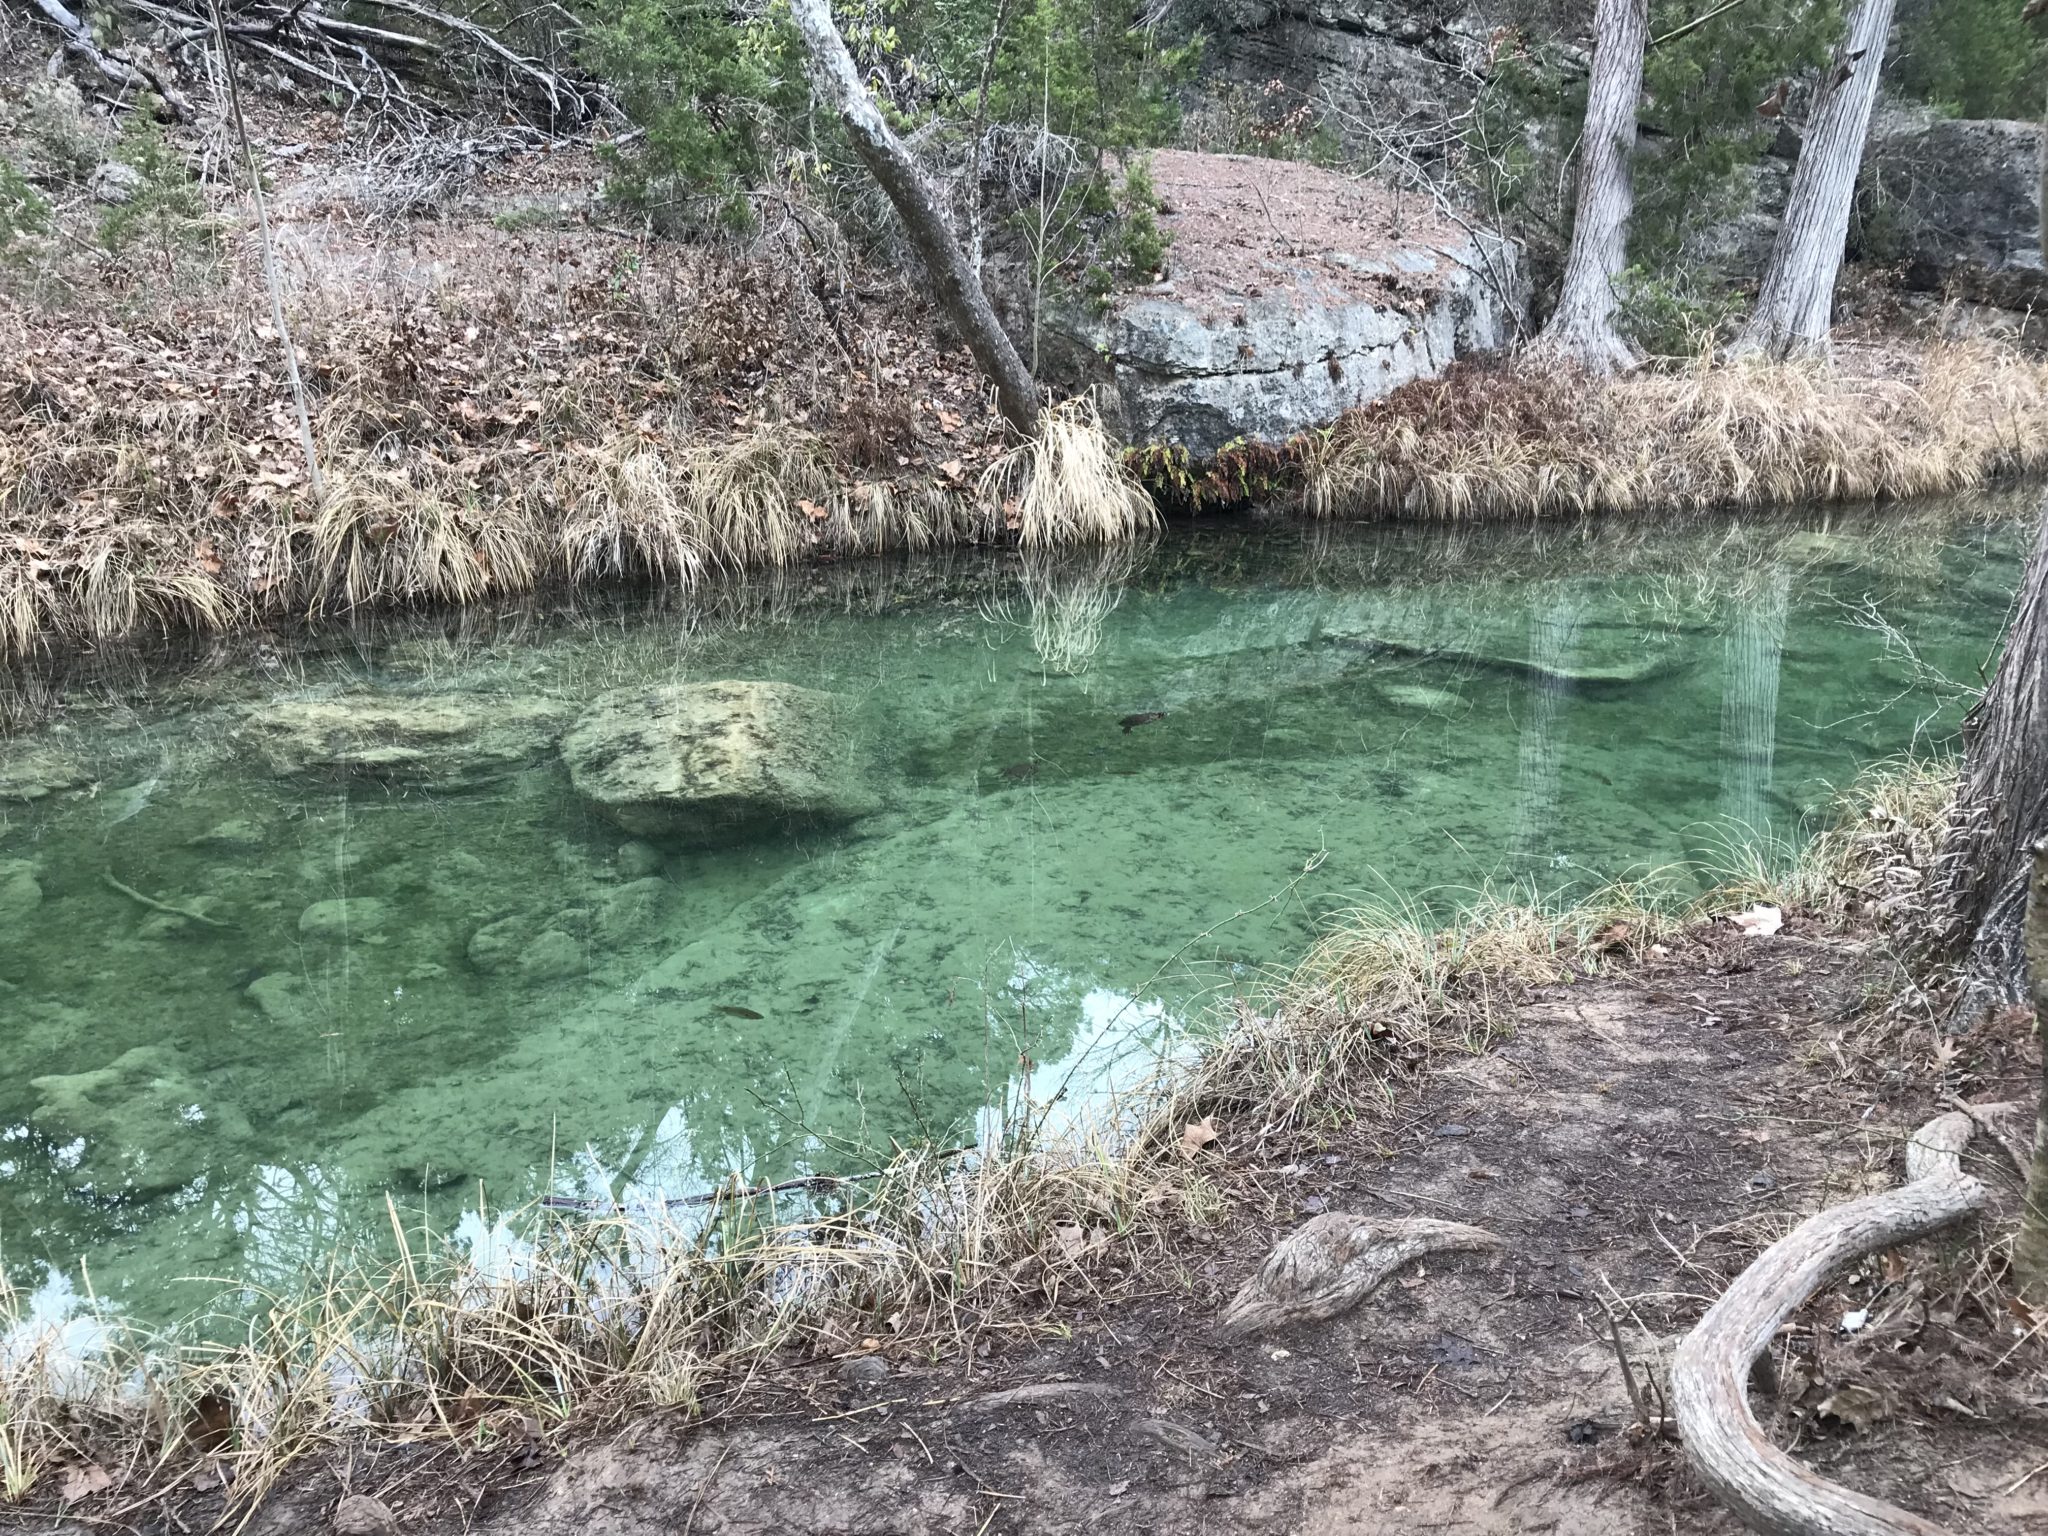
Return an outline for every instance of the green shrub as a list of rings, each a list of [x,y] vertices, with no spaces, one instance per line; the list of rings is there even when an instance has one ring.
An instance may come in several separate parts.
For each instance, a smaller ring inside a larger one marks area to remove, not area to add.
[[[1900,0],[1895,44],[1887,64],[1887,86],[1956,116],[2028,118],[2040,115],[2048,88],[2048,41],[2039,28],[2022,21],[2020,0]]]
[[[98,226],[99,242],[116,257],[137,253],[160,256],[173,276],[185,258],[213,253],[217,233],[183,155],[168,140],[146,102],[131,111],[112,158],[137,174],[125,200],[108,207]]]
[[[22,242],[47,232],[50,226],[49,205],[13,163],[0,157],[0,259],[17,251]]]

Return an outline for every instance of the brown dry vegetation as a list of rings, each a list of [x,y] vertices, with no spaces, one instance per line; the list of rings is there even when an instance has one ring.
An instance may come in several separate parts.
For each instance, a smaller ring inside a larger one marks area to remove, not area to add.
[[[1227,448],[1207,467],[1156,449],[1132,454],[1133,471],[1165,502],[1196,507],[1295,494],[1310,515],[1349,518],[1553,517],[1597,513],[1651,515],[1725,507],[1760,508],[1799,503],[1904,498],[1949,492],[2048,467],[2048,363],[1992,341],[1891,339],[1874,343],[1842,342],[1834,364],[1668,362],[1602,381],[1567,370],[1466,363],[1283,444],[1243,444]]]

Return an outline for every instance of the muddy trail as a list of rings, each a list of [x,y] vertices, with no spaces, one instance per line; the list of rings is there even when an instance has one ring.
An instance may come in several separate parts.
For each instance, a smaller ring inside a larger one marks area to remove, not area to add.
[[[1702,928],[1625,975],[1536,991],[1489,1051],[1440,1063],[1377,1124],[1350,1123],[1280,1145],[1234,1146],[1227,1119],[1213,1145],[1236,1214],[1222,1229],[1060,1299],[1053,1326],[1022,1332],[991,1318],[966,1349],[943,1359],[870,1339],[841,1358],[769,1367],[732,1399],[561,1447],[533,1430],[467,1446],[403,1446],[303,1464],[244,1527],[252,1533],[387,1530],[619,1536],[641,1532],[1569,1532],[1576,1536],[1734,1530],[1654,1424],[1671,1344],[1758,1250],[1812,1210],[1896,1180],[1902,1137],[1937,1096],[1908,1039],[1855,1022],[1850,1008],[1880,967],[1875,948],[1794,925],[1767,941]],[[1779,1338],[1777,1396],[1756,1403],[1770,1432],[1823,1474],[1966,1532],[2030,1532],[2048,1524],[2048,1420],[2039,1345],[2020,1345],[1981,1264],[1983,1232],[1969,1229],[1864,1266],[1820,1293]],[[1501,1256],[1437,1254],[1350,1314],[1221,1346],[1211,1334],[1217,1312],[1283,1234],[1322,1211],[1440,1216],[1486,1226],[1506,1241]],[[2024,1031],[1945,1063],[1946,1085],[1983,1100],[2026,1083]],[[183,1532],[221,1521],[220,1493],[186,1485],[163,1501],[69,1528]],[[2016,1181],[1979,1142],[1977,1162],[2009,1205]],[[1639,1408],[1617,1364],[1616,1336],[1633,1365]]]

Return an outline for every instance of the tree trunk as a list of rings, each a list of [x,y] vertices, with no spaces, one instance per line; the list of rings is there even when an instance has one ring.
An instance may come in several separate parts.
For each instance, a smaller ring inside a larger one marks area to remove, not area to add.
[[[2048,501],[2044,501],[2042,521],[1996,673],[1963,725],[1964,759],[1955,807],[1935,865],[1926,959],[1965,966],[1965,986],[1958,1016],[1967,1023],[1992,1006],[2021,1003],[2027,994],[2023,930],[2032,844],[2048,833]]]
[[[804,42],[812,85],[842,122],[855,150],[892,203],[930,277],[938,303],[965,340],[979,367],[995,386],[1001,412],[1020,433],[1030,435],[1036,427],[1039,410],[1037,390],[1017,350],[997,320],[976,272],[943,218],[935,194],[862,85],[850,55],[831,17],[828,0],[792,0],[791,13]]]
[[[1628,230],[1633,204],[1632,163],[1648,26],[1648,0],[1598,0],[1596,36],[1581,149],[1574,229],[1558,306],[1531,348],[1532,354],[1570,360],[1602,375],[1635,365],[1637,355],[1613,327],[1618,300],[1615,285],[1625,267]]]
[[[2029,1165],[2020,1224],[2015,1246],[2014,1267],[2021,1296],[2038,1306],[2048,1302],[2048,837],[2035,842],[2031,851],[2025,948],[2032,979],[2031,986],[2037,1044],[2041,1045],[2043,1078],[2032,1157]]]
[[[1732,352],[1780,357],[1827,354],[1834,289],[1845,246],[1855,181],[1859,170],[1894,8],[1894,0],[1857,0],[1844,38],[1822,79],[1795,169],[1787,205],[1755,309]]]

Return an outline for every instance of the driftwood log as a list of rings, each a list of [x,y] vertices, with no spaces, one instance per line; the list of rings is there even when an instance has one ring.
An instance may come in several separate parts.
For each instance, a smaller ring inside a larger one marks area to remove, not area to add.
[[[1283,1239],[1223,1311],[1216,1326],[1217,1339],[1228,1342],[1298,1322],[1328,1320],[1358,1305],[1407,1264],[1435,1252],[1496,1250],[1505,1246],[1497,1235],[1469,1225],[1423,1218],[1382,1219],[1332,1212],[1314,1217]]]
[[[1989,1197],[1984,1184],[1962,1170],[1961,1155],[1977,1126],[1971,1114],[1955,1111],[1930,1121],[1908,1140],[1905,1184],[1819,1212],[1772,1246],[1736,1279],[1677,1349],[1671,1373],[1670,1397],[1686,1453],[1703,1480],[1747,1526],[1771,1536],[1947,1536],[1941,1525],[1821,1479],[1771,1442],[1752,1412],[1747,1394],[1750,1372],[1785,1320],[1835,1272],[1855,1260],[1953,1225],[1980,1209]]]

